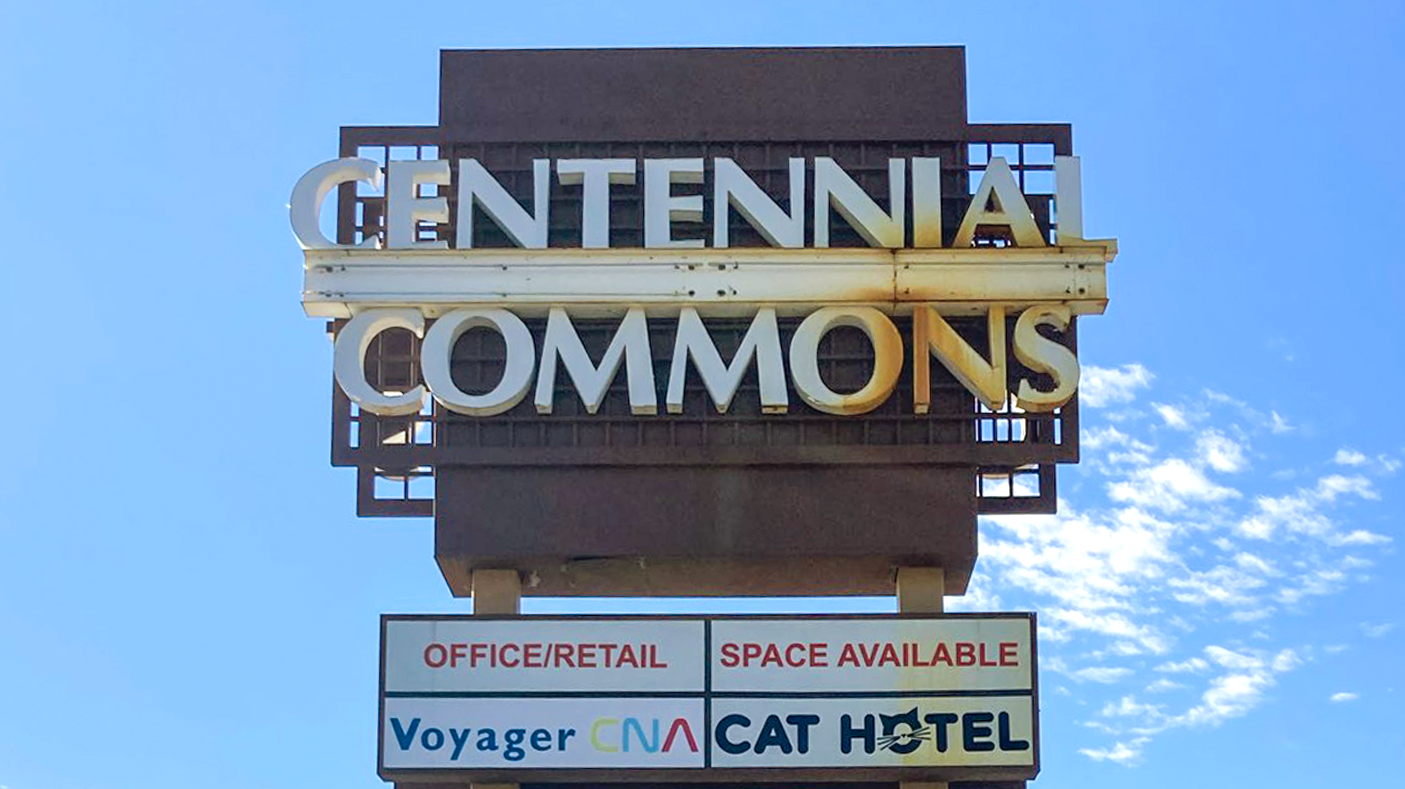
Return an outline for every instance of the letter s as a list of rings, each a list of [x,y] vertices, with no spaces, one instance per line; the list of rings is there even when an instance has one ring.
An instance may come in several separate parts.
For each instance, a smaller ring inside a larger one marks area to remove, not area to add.
[[[1053,378],[1054,388],[1047,392],[1036,390],[1027,379],[1020,380],[1016,400],[1019,407],[1032,412],[1048,412],[1068,402],[1078,387],[1080,373],[1078,360],[1070,349],[1039,334],[1036,327],[1043,325],[1052,327],[1061,332],[1067,330],[1072,315],[1067,307],[1059,305],[1038,305],[1023,311],[1016,324],[1013,344],[1015,356],[1022,364],[1036,372],[1049,374]]]

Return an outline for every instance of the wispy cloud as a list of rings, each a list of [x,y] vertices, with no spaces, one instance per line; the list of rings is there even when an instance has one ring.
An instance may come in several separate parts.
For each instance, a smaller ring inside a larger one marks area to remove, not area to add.
[[[1260,702],[1266,690],[1275,684],[1275,676],[1298,666],[1301,661],[1293,650],[1284,650],[1269,658],[1214,646],[1206,647],[1206,653],[1225,672],[1212,679],[1209,687],[1202,695],[1200,702],[1182,715],[1167,722],[1167,728],[1186,725],[1207,725],[1216,726],[1228,719],[1244,715]]]
[[[1360,627],[1364,635],[1369,638],[1381,638],[1390,632],[1396,627],[1395,623],[1382,623],[1376,624],[1366,623],[1362,623]]]
[[[1179,673],[1200,673],[1210,670],[1210,663],[1201,657],[1193,657],[1187,660],[1179,662],[1167,662],[1157,666],[1155,670],[1160,672]]]
[[[1130,694],[1104,705],[1099,714],[1101,720],[1090,722],[1090,727],[1122,739],[1107,748],[1084,748],[1079,751],[1096,760],[1107,760],[1129,765],[1139,762],[1145,747],[1155,735],[1178,728],[1216,727],[1230,719],[1242,716],[1260,704],[1268,691],[1275,686],[1277,675],[1296,668],[1302,661],[1294,650],[1288,649],[1273,653],[1231,649],[1213,645],[1205,648],[1205,665],[1216,670],[1197,702],[1182,712],[1168,713],[1165,705],[1140,702]]]
[[[1366,455],[1358,451],[1347,448],[1342,448],[1337,450],[1333,462],[1339,465],[1352,466],[1360,466],[1365,464],[1369,461]]]
[[[1168,427],[1179,430],[1188,430],[1190,426],[1188,415],[1182,408],[1168,404],[1156,403],[1152,407]]]
[[[1141,737],[1125,743],[1118,743],[1110,748],[1101,749],[1095,748],[1081,748],[1079,752],[1097,761],[1110,761],[1127,766],[1140,762],[1143,747],[1151,738]]]
[[[1247,466],[1243,446],[1238,442],[1226,436],[1219,431],[1211,429],[1201,433],[1196,442],[1197,459],[1205,465],[1218,472],[1232,473],[1243,471]]]
[[[1087,758],[1130,766],[1137,763],[1162,731],[1220,726],[1270,701],[1280,676],[1305,664],[1321,645],[1281,642],[1279,618],[1362,581],[1377,549],[1391,541],[1388,535],[1353,524],[1350,516],[1382,495],[1357,464],[1328,454],[1332,471],[1310,475],[1322,463],[1284,462],[1282,441],[1302,441],[1284,416],[1216,391],[1144,401],[1156,377],[1138,365],[1099,371],[1093,405],[1119,404],[1117,411],[1085,411],[1083,457],[1056,515],[983,517],[975,588],[1000,590],[1007,603],[1039,610],[1044,668],[1082,684],[1077,697],[1103,705],[1087,725],[1088,737],[1106,737],[1079,747]],[[1362,633],[1381,638],[1393,625],[1365,623]]]
[[[1238,491],[1215,483],[1198,467],[1181,458],[1169,458],[1152,465],[1132,471],[1126,479],[1111,482],[1108,487],[1109,495],[1113,501],[1130,503],[1169,513],[1179,512],[1191,504],[1218,501],[1241,496]]]
[[[1299,488],[1293,493],[1281,496],[1260,495],[1255,498],[1255,510],[1238,524],[1237,530],[1242,536],[1265,541],[1286,530],[1290,536],[1318,539],[1332,545],[1378,544],[1390,541],[1388,537],[1363,530],[1342,531],[1339,523],[1328,514],[1328,507],[1343,496],[1374,500],[1380,498],[1371,483],[1365,476],[1332,474],[1320,478],[1315,485]]]
[[[1081,369],[1079,387],[1079,400],[1081,404],[1096,408],[1113,404],[1131,402],[1139,389],[1149,386],[1154,376],[1141,364],[1130,364],[1121,367],[1113,368],[1105,368],[1087,364]]]
[[[1079,680],[1085,680],[1105,684],[1109,684],[1126,678],[1134,673],[1131,669],[1123,667],[1113,667],[1099,666],[1097,667],[1089,667],[1071,672],[1070,676]]]
[[[1333,694],[1329,697],[1329,701],[1336,703],[1341,703],[1353,701],[1359,699],[1359,694],[1352,692],[1339,692]]]

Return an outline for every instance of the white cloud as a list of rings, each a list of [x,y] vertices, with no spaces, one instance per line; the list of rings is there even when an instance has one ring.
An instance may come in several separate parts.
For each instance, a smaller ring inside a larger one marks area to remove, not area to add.
[[[1135,363],[1116,368],[1104,368],[1086,364],[1079,374],[1079,400],[1081,404],[1096,408],[1116,403],[1125,403],[1133,400],[1138,389],[1148,387],[1154,376],[1142,365]]]
[[[1296,492],[1283,496],[1260,496],[1255,499],[1256,509],[1236,526],[1240,534],[1254,539],[1268,540],[1283,530],[1295,535],[1317,538],[1335,546],[1348,545],[1375,544],[1389,541],[1388,537],[1363,530],[1354,530],[1345,534],[1341,533],[1336,522],[1326,514],[1326,506],[1334,503],[1345,494],[1369,500],[1378,500],[1379,496],[1368,479],[1359,475],[1347,476],[1332,474],[1319,479],[1315,486],[1299,488]]]
[[[1303,598],[1311,596],[1324,596],[1341,590],[1345,587],[1346,574],[1336,569],[1318,569],[1297,576],[1292,580],[1293,585],[1282,587],[1274,598],[1280,602],[1291,605],[1300,602]]]
[[[1141,651],[1163,654],[1171,642],[1154,626],[1132,621],[1137,612],[1131,602],[1135,585],[1160,576],[1173,559],[1167,543],[1174,526],[1132,507],[1094,517],[1083,517],[1065,504],[1063,516],[1001,516],[988,519],[988,527],[981,530],[981,570],[998,576],[1004,588],[1015,587],[1048,597],[1051,603],[1042,610],[1041,632],[1056,640],[1075,632],[1095,632],[1137,646]]]
[[[1256,555],[1246,552],[1239,552],[1234,558],[1237,565],[1246,570],[1252,571],[1265,576],[1276,575],[1277,571],[1271,563]]]
[[[1276,683],[1275,676],[1298,666],[1301,661],[1292,649],[1284,650],[1270,658],[1249,652],[1239,652],[1216,646],[1208,646],[1204,652],[1212,662],[1225,669],[1225,673],[1212,679],[1209,687],[1203,694],[1200,702],[1185,713],[1167,722],[1166,728],[1177,726],[1217,726],[1227,719],[1242,716],[1261,702],[1266,691]]]
[[[1131,669],[1120,667],[1107,667],[1100,666],[1085,668],[1071,672],[1070,676],[1079,681],[1085,680],[1105,684],[1110,684],[1126,678],[1134,673]]]
[[[1351,519],[1381,498],[1371,481],[1354,466],[1336,465],[1331,473],[1308,477],[1313,465],[1295,457],[1284,463],[1284,441],[1256,443],[1255,438],[1292,429],[1284,417],[1209,390],[1190,397],[1112,411],[1086,411],[1083,428],[1085,463],[1069,476],[1057,515],[982,517],[976,589],[996,589],[1016,607],[1039,610],[1043,670],[1061,674],[1082,685],[1071,698],[1103,713],[1086,722],[1085,737],[1106,738],[1077,746],[1090,759],[1132,765],[1161,731],[1217,726],[1266,704],[1280,677],[1324,645],[1282,642],[1283,635],[1300,629],[1275,627],[1278,616],[1307,613],[1315,601],[1366,579],[1361,570],[1374,564],[1372,552],[1388,539]],[[1100,402],[1132,402],[1140,383],[1102,394]],[[1297,469],[1296,484],[1273,476],[1283,468]],[[1379,469],[1373,461],[1360,471]]]
[[[1247,466],[1242,445],[1215,430],[1209,430],[1200,434],[1197,440],[1197,460],[1218,472],[1234,473],[1244,470]]]
[[[1370,560],[1361,558],[1353,555],[1343,557],[1338,566],[1345,570],[1358,570],[1374,566],[1374,562]]]
[[[1378,545],[1390,542],[1392,538],[1376,533],[1358,529],[1345,534],[1334,536],[1330,538],[1333,545],[1338,546],[1365,545]]]
[[[1332,703],[1341,703],[1353,701],[1359,699],[1359,694],[1352,692],[1339,692],[1331,695],[1329,699]]]
[[[1168,427],[1179,430],[1188,430],[1190,426],[1188,418],[1185,411],[1175,406],[1159,403],[1153,403],[1153,409],[1163,420]]]
[[[1317,495],[1324,501],[1333,501],[1341,494],[1352,494],[1369,499],[1379,499],[1379,494],[1374,491],[1371,481],[1361,475],[1347,476],[1333,474],[1319,480]]]
[[[1390,632],[1396,627],[1395,623],[1384,623],[1376,624],[1362,623],[1360,626],[1364,635],[1369,638],[1381,638]]]
[[[1157,666],[1155,670],[1160,672],[1173,673],[1200,673],[1209,670],[1210,664],[1205,659],[1198,657],[1193,657],[1187,660],[1179,662],[1167,662]]]
[[[1213,502],[1241,496],[1237,491],[1214,483],[1200,469],[1180,458],[1169,458],[1155,465],[1134,470],[1127,479],[1108,484],[1109,496],[1113,501],[1126,502],[1159,510],[1166,513],[1180,512],[1190,503]]]
[[[1369,459],[1361,452],[1347,448],[1342,448],[1337,450],[1333,462],[1339,465],[1352,466],[1360,466],[1365,464]]]
[[[1149,738],[1139,737],[1126,742],[1119,742],[1109,749],[1082,748],[1079,752],[1097,761],[1110,761],[1126,766],[1134,764],[1140,760],[1144,746],[1149,742]]]
[[[997,592],[992,587],[991,579],[988,575],[977,573],[970,580],[965,594],[960,597],[946,597],[946,605],[953,611],[980,612],[990,612],[1004,610],[1008,608]]]
[[[1161,715],[1161,709],[1160,705],[1153,705],[1137,702],[1133,696],[1122,696],[1117,702],[1108,702],[1099,714],[1105,717],[1143,717]]]
[[[1276,411],[1270,411],[1271,423],[1271,429],[1274,434],[1281,434],[1290,432],[1295,428]]]
[[[1253,574],[1234,567],[1220,565],[1208,571],[1189,571],[1185,576],[1168,579],[1168,586],[1175,590],[1173,597],[1180,602],[1201,605],[1211,602],[1227,605],[1244,605],[1252,603],[1255,599],[1253,593],[1267,583],[1263,579]]]
[[[1232,621],[1244,623],[1258,621],[1270,617],[1277,610],[1271,606],[1257,608],[1236,610],[1230,613],[1228,618]],[[1261,639],[1268,638],[1262,630],[1254,632],[1253,637]]]
[[[1091,452],[1106,450],[1105,458],[1113,464],[1127,464],[1144,465],[1150,462],[1150,457],[1155,448],[1151,445],[1131,437],[1111,425],[1084,431],[1080,438],[1080,447]]]

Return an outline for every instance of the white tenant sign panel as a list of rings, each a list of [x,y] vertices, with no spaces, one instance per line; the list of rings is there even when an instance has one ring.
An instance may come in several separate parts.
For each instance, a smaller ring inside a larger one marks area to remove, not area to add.
[[[489,619],[451,616],[388,616],[383,618],[380,760],[382,776],[394,781],[450,771],[467,779],[561,777],[562,771],[626,781],[678,775],[676,771],[705,771],[710,781],[840,770],[868,779],[1032,778],[1039,768],[1034,618],[1030,613],[993,615],[652,618]]]

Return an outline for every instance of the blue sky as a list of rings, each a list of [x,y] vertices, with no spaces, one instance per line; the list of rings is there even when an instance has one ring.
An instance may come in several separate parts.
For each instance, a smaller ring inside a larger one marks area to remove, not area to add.
[[[1396,236],[1405,210],[1397,80],[1405,73],[1405,8],[1396,2],[1079,4],[820,3],[461,3],[400,12],[380,3],[186,3],[8,3],[0,8],[0,211],[10,228],[3,249],[4,410],[10,443],[0,459],[0,789],[373,786],[377,615],[383,611],[457,611],[433,563],[428,522],[356,520],[352,473],[328,467],[329,344],[299,307],[300,255],[287,227],[286,196],[302,171],[334,155],[339,125],[434,123],[439,48],[537,46],[966,44],[973,122],[1071,121],[1083,160],[1087,233],[1120,238],[1108,314],[1083,322],[1085,463],[1062,474],[1059,516],[983,520],[979,574],[964,608],[1035,608],[1043,624],[1043,787],[1390,784],[1405,736],[1399,717],[1405,580],[1399,549],[1405,433],[1390,416],[1405,382],[1397,357],[1405,331],[1405,262]],[[834,610],[881,609],[887,601],[839,601]],[[609,610],[665,610],[660,604],[610,603]],[[579,610],[561,602],[532,602],[531,610]]]

